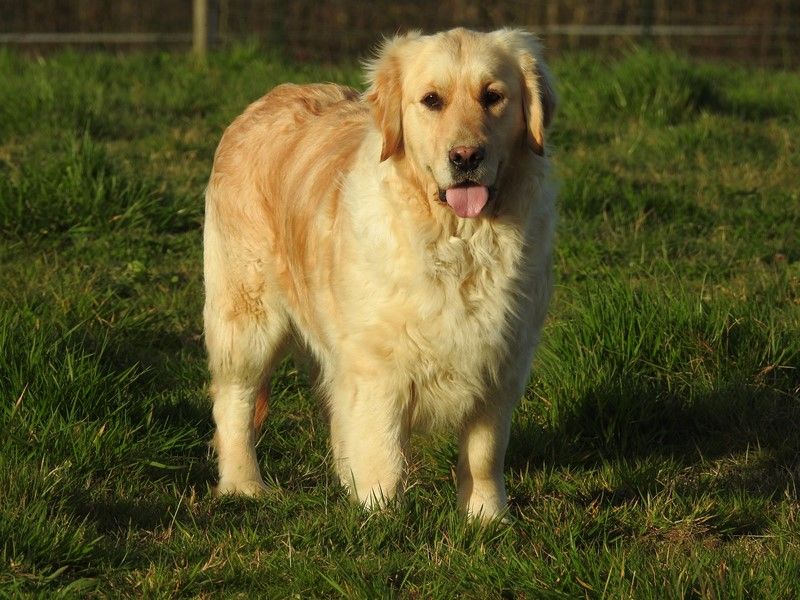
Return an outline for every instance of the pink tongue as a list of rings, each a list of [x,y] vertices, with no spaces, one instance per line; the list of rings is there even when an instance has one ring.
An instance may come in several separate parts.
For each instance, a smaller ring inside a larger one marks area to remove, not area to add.
[[[464,187],[455,187],[447,189],[445,196],[447,202],[453,210],[459,217],[466,218],[471,218],[478,215],[488,200],[488,188],[484,186],[473,185]]]

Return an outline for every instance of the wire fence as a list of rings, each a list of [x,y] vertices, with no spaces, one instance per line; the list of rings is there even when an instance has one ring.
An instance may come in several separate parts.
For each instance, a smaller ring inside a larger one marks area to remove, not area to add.
[[[64,45],[121,49],[156,47],[176,48],[218,46],[250,38],[300,61],[333,61],[367,54],[381,36],[411,29],[430,31],[460,26],[484,30],[502,26],[524,26],[539,34],[551,52],[585,49],[613,52],[636,43],[646,43],[700,57],[787,68],[800,66],[800,3],[796,0],[761,0],[714,2],[707,0],[566,0],[559,2],[532,2],[520,0],[496,0],[490,3],[461,0],[441,0],[435,3],[370,0],[201,0],[167,3],[150,0],[39,0],[32,2],[0,0],[0,43],[40,52]]]

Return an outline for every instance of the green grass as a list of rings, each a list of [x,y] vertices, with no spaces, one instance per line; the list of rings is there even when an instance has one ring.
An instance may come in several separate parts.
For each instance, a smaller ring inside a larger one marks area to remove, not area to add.
[[[212,431],[200,321],[202,194],[216,144],[225,125],[250,101],[280,81],[332,80],[359,85],[358,69],[289,65],[248,46],[211,56],[205,68],[178,54],[112,55],[61,53],[40,60],[0,53],[0,596],[255,597],[794,598],[800,593],[800,197],[800,75],[694,63],[672,55],[638,51],[612,61],[588,55],[553,58],[562,104],[550,138],[561,184],[556,295],[528,393],[515,416],[507,468],[512,522],[479,529],[454,512],[454,442],[446,436],[418,442],[412,487],[394,509],[366,516],[348,502],[331,475],[325,420],[302,375],[287,363],[276,378],[274,408],[258,452],[276,493],[265,502],[211,498],[214,470],[206,445]]]

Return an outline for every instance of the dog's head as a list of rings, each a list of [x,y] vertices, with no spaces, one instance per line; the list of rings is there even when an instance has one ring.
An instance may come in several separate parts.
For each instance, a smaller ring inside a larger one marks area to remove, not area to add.
[[[502,178],[504,166],[522,149],[544,155],[545,133],[554,113],[556,101],[549,71],[541,59],[539,43],[533,35],[521,30],[505,29],[485,34],[456,29],[430,36],[413,33],[387,40],[380,49],[377,57],[367,65],[369,86],[366,96],[383,139],[381,159],[400,158],[409,161],[420,177],[434,180],[441,201],[448,203],[459,217],[478,216]]]

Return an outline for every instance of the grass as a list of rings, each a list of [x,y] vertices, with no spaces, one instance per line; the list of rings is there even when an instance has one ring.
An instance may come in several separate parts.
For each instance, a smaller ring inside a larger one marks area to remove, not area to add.
[[[800,75],[690,62],[680,57],[640,50],[611,61],[586,55],[553,58],[562,104],[551,139],[561,184],[556,295],[531,385],[515,416],[507,468],[512,524],[477,528],[454,512],[453,439],[418,440],[412,487],[394,510],[366,515],[348,503],[332,476],[324,420],[302,374],[286,363],[277,377],[273,412],[258,452],[276,493],[265,502],[211,498],[214,470],[206,445],[212,431],[200,324],[202,192],[217,142],[225,125],[251,100],[279,81],[333,80],[359,85],[358,69],[289,65],[244,45],[213,56],[205,68],[178,54],[58,54],[39,60],[0,51],[0,479],[0,596],[315,597],[472,597],[795,598],[800,592],[800,433],[800,103]]]

